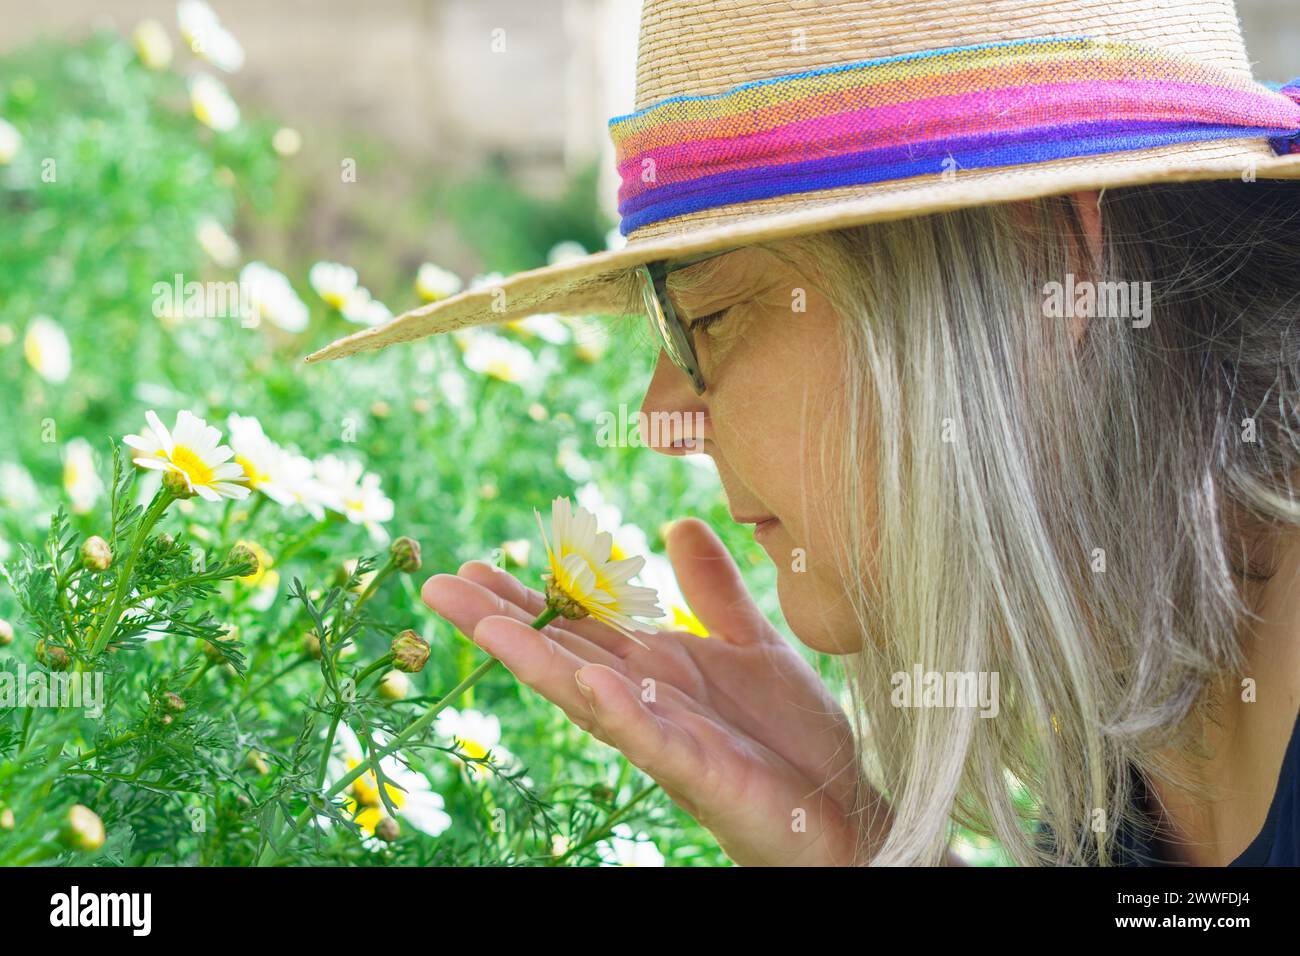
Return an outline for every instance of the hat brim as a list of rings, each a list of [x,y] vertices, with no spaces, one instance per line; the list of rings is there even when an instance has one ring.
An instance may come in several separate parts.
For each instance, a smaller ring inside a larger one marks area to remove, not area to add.
[[[512,275],[495,284],[474,288],[403,313],[387,322],[341,338],[305,357],[308,363],[328,361],[465,328],[511,321],[542,313],[574,315],[627,315],[640,311],[640,293],[630,270],[645,263],[870,223],[1087,190],[1172,182],[1242,179],[1248,171],[1260,179],[1300,179],[1300,155],[1277,156],[1264,140],[1253,137],[1075,158],[1031,165],[967,171],[780,197],[711,209],[642,228],[623,247]]]

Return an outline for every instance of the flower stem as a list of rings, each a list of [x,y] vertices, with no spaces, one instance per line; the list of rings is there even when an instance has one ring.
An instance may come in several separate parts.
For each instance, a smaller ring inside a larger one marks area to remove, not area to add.
[[[324,799],[328,800],[344,790],[367,772],[372,772],[381,760],[405,746],[423,733],[434,721],[438,713],[454,702],[469,688],[475,684],[500,662],[495,658],[488,658],[450,691],[404,729],[384,747],[372,749],[370,755],[331,786],[324,794]],[[549,606],[529,625],[539,631],[557,616],[558,612]],[[295,828],[300,828],[310,819],[314,811],[309,805],[295,820]],[[272,852],[269,842],[258,858],[257,865],[270,865]]]
[[[161,517],[174,498],[166,489],[161,489],[141,519],[132,542],[129,553],[119,573],[113,597],[102,626],[90,648],[90,656],[95,657],[102,654],[118,622],[129,587],[134,568],[149,532]]]

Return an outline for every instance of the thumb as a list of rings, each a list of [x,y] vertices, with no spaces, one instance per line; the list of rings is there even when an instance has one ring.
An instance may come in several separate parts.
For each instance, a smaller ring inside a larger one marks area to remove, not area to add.
[[[673,523],[667,533],[667,552],[683,594],[692,610],[709,632],[735,644],[756,643],[766,638],[771,631],[770,624],[753,601],[741,577],[738,567],[723,543],[705,521],[687,517]]]

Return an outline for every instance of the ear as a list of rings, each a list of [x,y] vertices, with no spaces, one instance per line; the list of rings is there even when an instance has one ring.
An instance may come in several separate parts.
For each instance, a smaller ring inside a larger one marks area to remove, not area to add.
[[[1095,190],[1071,194],[1070,198],[1083,228],[1088,245],[1088,250],[1091,261],[1089,272],[1099,271],[1102,258],[1102,228],[1100,204],[1100,192]]]

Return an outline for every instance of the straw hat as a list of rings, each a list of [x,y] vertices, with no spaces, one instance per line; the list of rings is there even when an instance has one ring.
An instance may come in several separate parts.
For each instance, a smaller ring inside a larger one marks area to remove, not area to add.
[[[1158,182],[1250,178],[1300,178],[1300,83],[1275,90],[1254,81],[1232,0],[766,0],[645,0],[641,17],[635,112],[609,121],[623,183],[619,195],[625,247],[513,275],[429,304],[335,342],[307,358],[324,361],[448,331],[538,314],[629,314],[641,308],[632,270],[640,264],[864,223],[1083,190]]]

